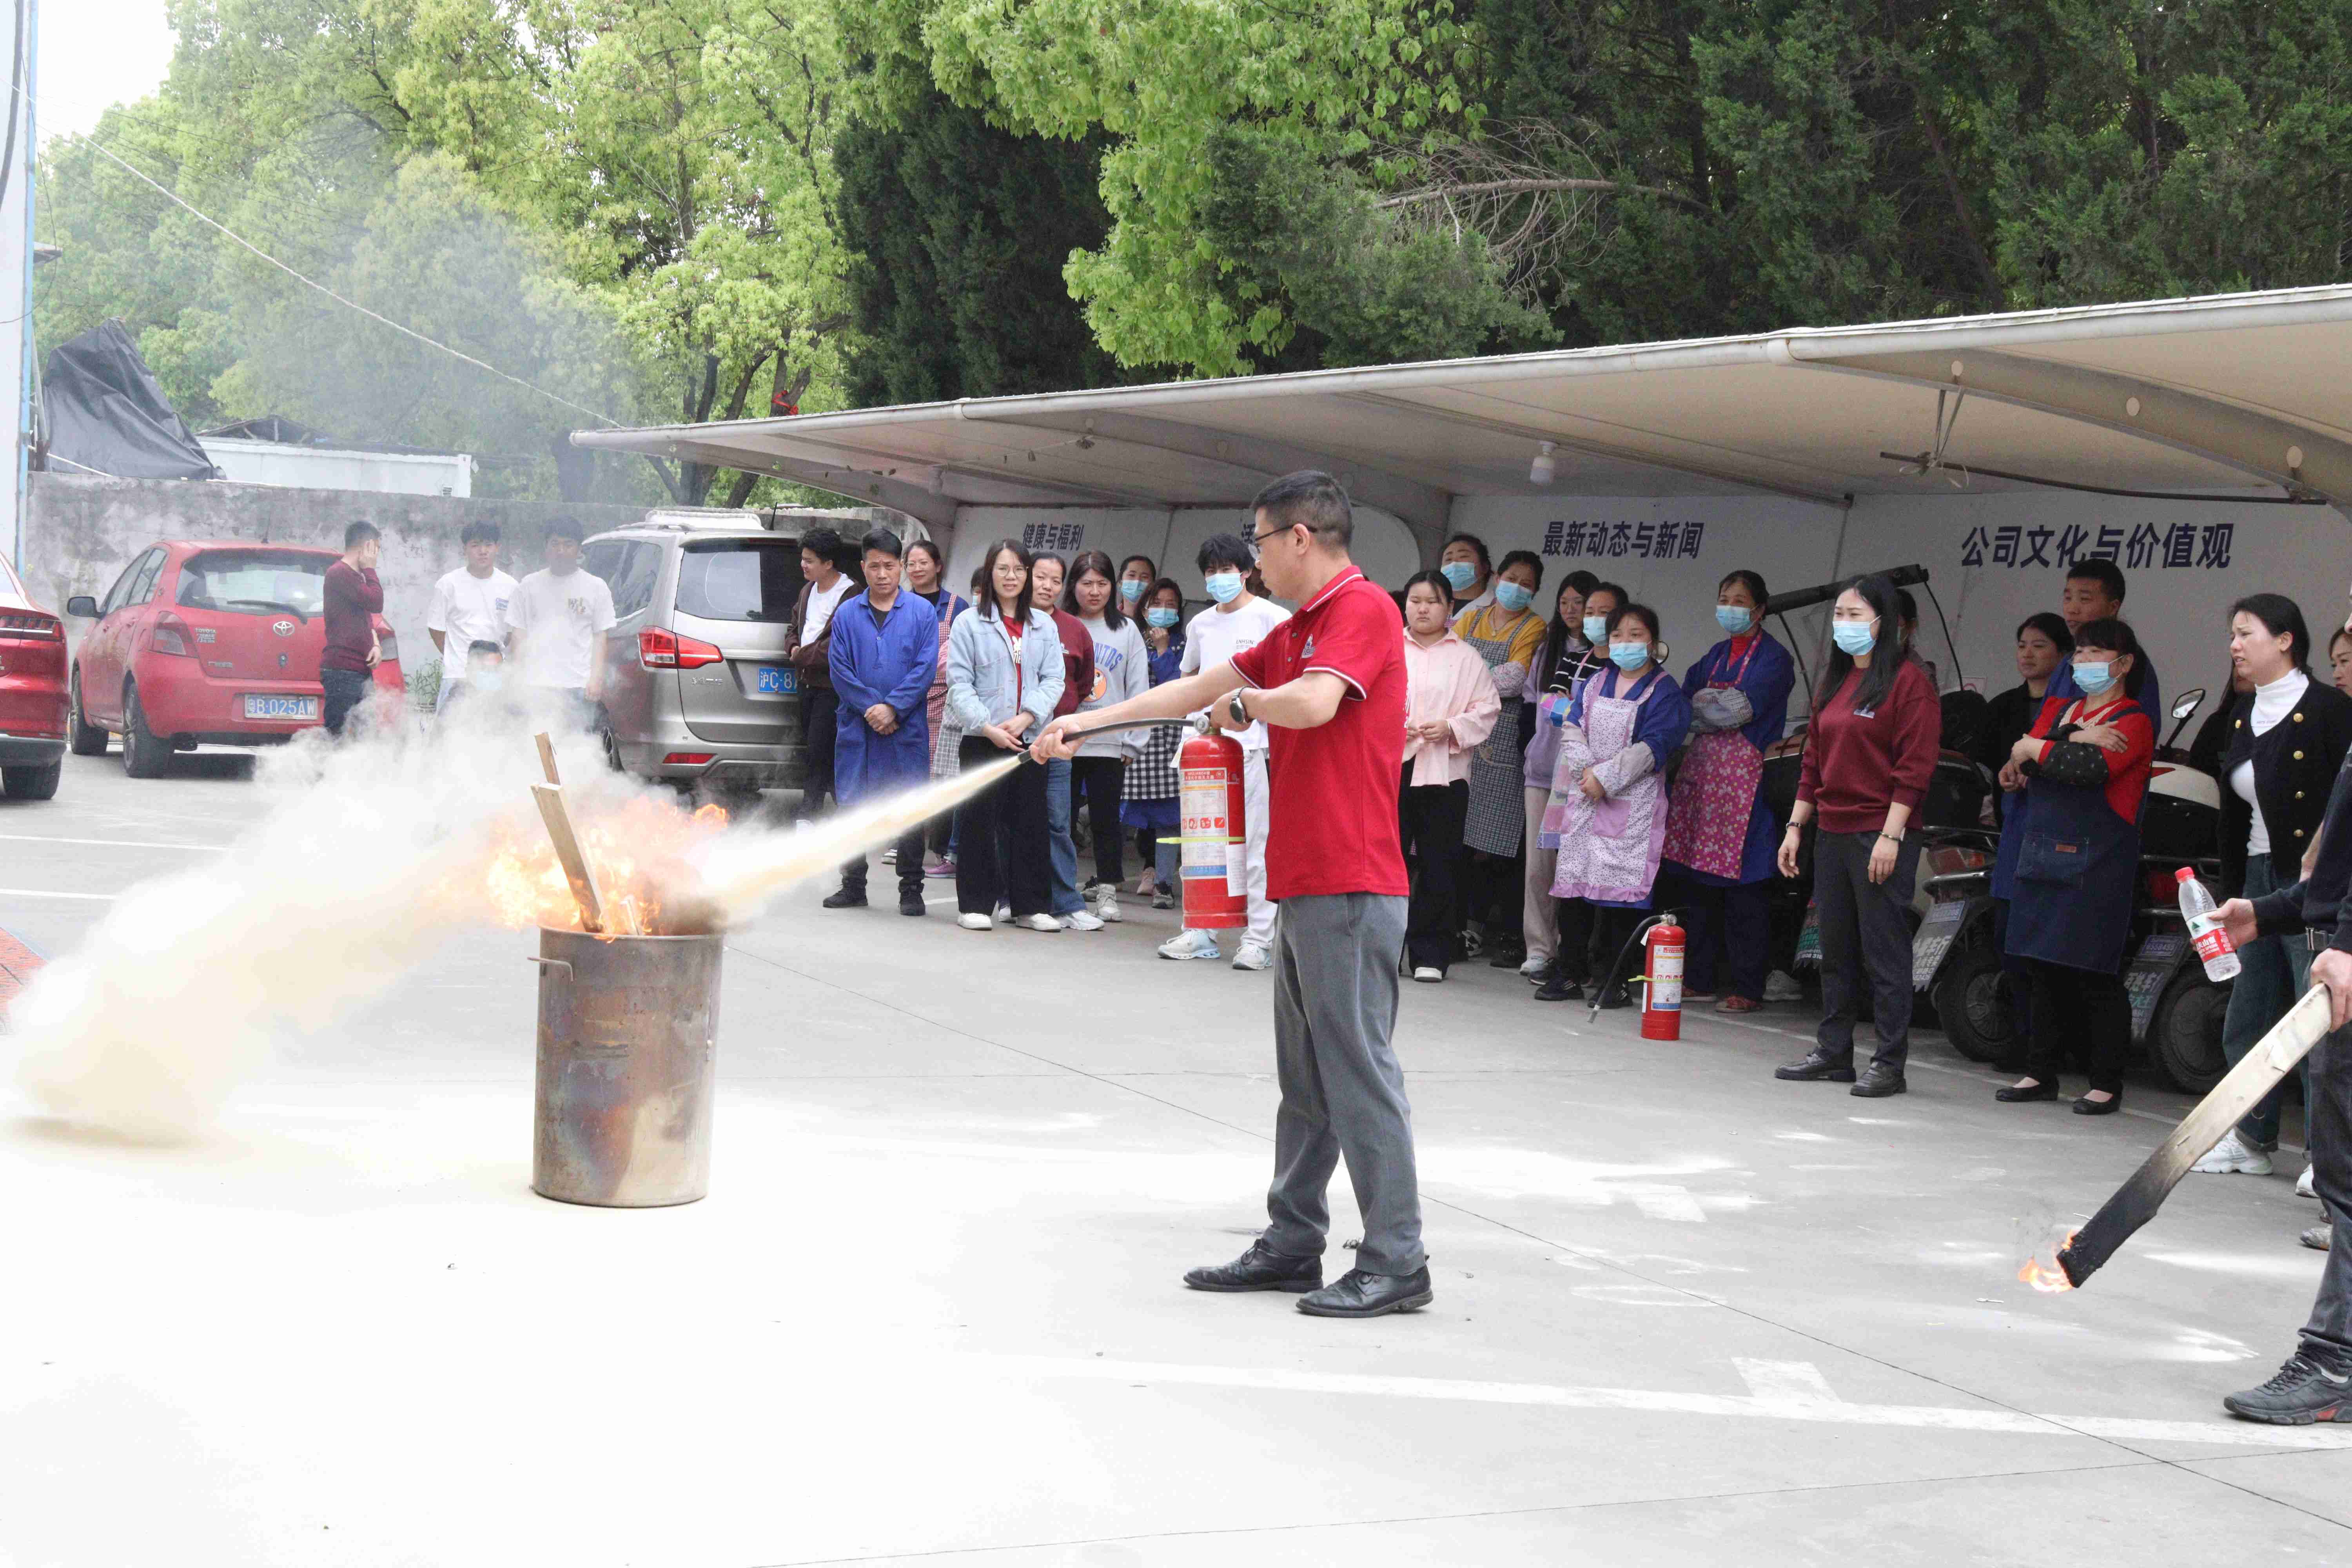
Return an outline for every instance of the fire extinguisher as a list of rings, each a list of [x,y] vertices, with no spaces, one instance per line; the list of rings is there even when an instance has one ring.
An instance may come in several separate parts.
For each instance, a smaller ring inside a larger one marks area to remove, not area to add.
[[[1244,756],[1240,743],[1230,734],[1213,731],[1191,736],[1178,752],[1181,827],[1178,840],[1184,926],[1200,930],[1237,929],[1246,925]]]
[[[1640,1032],[1643,1039],[1675,1040],[1679,1038],[1685,944],[1685,933],[1670,912],[1660,914],[1643,937],[1645,956],[1644,972],[1641,978],[1644,990]]]

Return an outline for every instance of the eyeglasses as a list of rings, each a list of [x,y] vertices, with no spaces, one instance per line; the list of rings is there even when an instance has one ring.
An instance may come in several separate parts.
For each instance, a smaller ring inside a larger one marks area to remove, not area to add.
[[[1250,537],[1253,546],[1262,548],[1266,542],[1290,532],[1298,524],[1293,524],[1274,530],[1263,534],[1255,533]]]

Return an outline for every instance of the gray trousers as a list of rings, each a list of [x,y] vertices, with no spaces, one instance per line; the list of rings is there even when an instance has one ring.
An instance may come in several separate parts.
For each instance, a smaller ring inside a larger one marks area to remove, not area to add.
[[[1276,1131],[1276,1174],[1267,1197],[1270,1224],[1263,1238],[1269,1250],[1288,1257],[1321,1256],[1329,1225],[1328,1187],[1342,1157],[1366,1227],[1354,1267],[1376,1275],[1406,1276],[1424,1266],[1414,1151],[1402,1072],[1390,1043],[1398,1005],[1398,965],[1408,921],[1408,900],[1402,897],[1351,893],[1286,899],[1279,906],[1274,950],[1275,1023],[1281,1103]]]
[[[1887,881],[1874,885],[1868,879],[1868,863],[1878,832],[1838,833],[1817,830],[1814,840],[1814,891],[1821,939],[1823,1016],[1816,1033],[1820,1048],[1832,1057],[1851,1060],[1862,986],[1870,986],[1878,1046],[1873,1062],[1901,1074],[1906,1066],[1914,996],[1911,981],[1911,932],[1904,912],[1911,900],[1923,840],[1907,834]]]
[[[2323,1202],[2333,1228],[2332,1239],[2310,1318],[2302,1333],[2307,1350],[2338,1369],[2352,1362],[2352,1027],[2330,1035],[2307,1057],[2305,1065],[2307,1098],[2305,1140],[2312,1162],[2315,1189]]]

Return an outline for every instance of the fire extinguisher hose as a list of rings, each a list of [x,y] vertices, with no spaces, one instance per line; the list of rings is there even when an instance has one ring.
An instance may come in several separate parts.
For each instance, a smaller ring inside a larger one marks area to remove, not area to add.
[[[1075,742],[1098,735],[1140,729],[1171,728],[1192,730],[1196,734],[1208,734],[1214,727],[1203,717],[1182,717],[1122,721],[1065,732],[1063,739]],[[1034,760],[1037,760],[1030,751],[1025,736],[1020,749]]]
[[[1627,957],[1643,945],[1643,940],[1649,931],[1669,916],[1677,916],[1683,912],[1677,909],[1670,908],[1655,911],[1638,924],[1609,967],[1602,984],[1594,989],[1588,1014],[1588,1023],[1595,1021],[1602,1000],[1614,987],[1624,970]]]

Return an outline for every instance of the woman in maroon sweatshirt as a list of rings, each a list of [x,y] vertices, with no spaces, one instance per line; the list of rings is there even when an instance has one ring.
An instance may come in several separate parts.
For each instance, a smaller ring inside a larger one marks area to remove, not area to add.
[[[1803,826],[1815,816],[1814,887],[1822,948],[1824,1014],[1811,1054],[1776,1071],[1780,1079],[1851,1081],[1853,1095],[1877,1098],[1903,1092],[1912,1003],[1911,938],[1905,912],[1912,897],[1921,842],[1906,829],[1929,784],[1940,743],[1940,705],[1930,678],[1903,647],[1896,590],[1882,576],[1850,583],[1834,604],[1827,674],[1813,700],[1797,803],[1777,854],[1780,874],[1795,878]],[[1874,999],[1878,1050],[1858,1082],[1852,1062],[1861,975],[1866,968]]]

